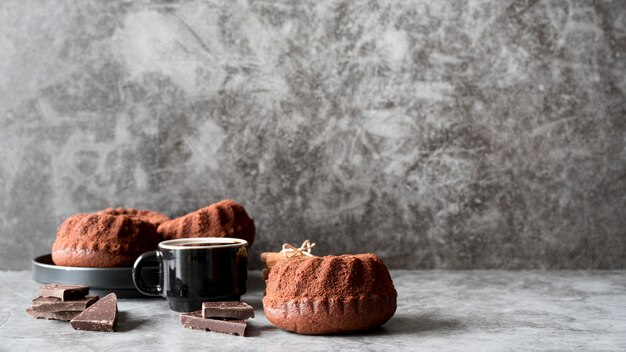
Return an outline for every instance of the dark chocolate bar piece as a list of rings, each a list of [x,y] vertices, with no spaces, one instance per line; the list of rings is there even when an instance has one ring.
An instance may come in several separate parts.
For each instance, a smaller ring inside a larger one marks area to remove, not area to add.
[[[36,311],[29,307],[25,310],[27,314],[38,319],[56,320],[69,321],[81,313],[78,311],[69,311],[47,312],[40,312]]]
[[[243,320],[254,317],[254,311],[252,307],[246,303],[237,301],[225,301],[223,302],[203,302],[202,314],[203,318],[223,318]]]
[[[234,335],[244,336],[247,323],[243,320],[229,319],[206,319],[202,317],[202,311],[196,311],[188,313],[182,313],[180,316],[181,323],[185,329],[186,328],[224,333]]]
[[[39,296],[44,297],[55,297],[60,299],[64,301],[69,300],[76,300],[84,298],[89,292],[89,287],[82,285],[73,285],[59,284],[54,283],[50,284],[40,285],[38,289]]]
[[[118,318],[117,299],[116,294],[112,293],[107,295],[89,307],[70,321],[71,326],[76,330],[100,331],[113,332],[116,327]]]
[[[73,311],[81,312],[83,311],[97,301],[99,297],[95,295],[88,295],[83,298],[78,300],[68,301],[63,301],[59,298],[53,297],[41,297],[35,298],[32,302],[32,310],[39,312],[50,312]]]

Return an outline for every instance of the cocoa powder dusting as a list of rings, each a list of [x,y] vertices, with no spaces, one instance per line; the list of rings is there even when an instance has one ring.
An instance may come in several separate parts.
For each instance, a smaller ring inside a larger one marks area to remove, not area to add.
[[[318,301],[327,300],[341,300],[364,299],[379,296],[391,297],[395,300],[397,294],[387,268],[380,258],[373,254],[361,254],[357,255],[349,255],[317,257],[306,260],[295,258],[278,262],[271,270],[268,279],[264,304],[276,306],[292,300],[298,300],[305,299]]]
[[[121,255],[135,258],[140,254],[147,251],[156,249],[159,240],[155,227],[151,224],[132,217],[103,214],[78,214],[68,218],[59,228],[56,239],[52,247],[53,260],[60,257],[69,253],[82,254],[93,252],[108,253],[114,255]],[[62,262],[56,265],[64,265]]]
[[[120,215],[124,215],[137,218],[140,220],[150,223],[156,227],[165,222],[170,220],[169,217],[159,212],[148,210],[144,210],[132,208],[125,208],[120,207],[116,208],[107,208],[97,212],[97,214]]]
[[[192,237],[233,237],[243,239],[252,245],[255,235],[255,229],[254,222],[248,215],[243,207],[239,204],[232,200],[223,200],[204,208],[200,209],[178,218],[165,222],[158,227],[158,233],[165,239],[183,238]]]

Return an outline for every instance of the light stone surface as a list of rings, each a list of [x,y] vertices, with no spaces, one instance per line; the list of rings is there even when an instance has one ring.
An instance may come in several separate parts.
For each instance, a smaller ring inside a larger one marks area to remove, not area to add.
[[[48,252],[59,224],[69,215],[115,206],[149,208],[176,217],[226,197],[241,201],[256,221],[258,233],[252,255],[309,238],[318,244],[317,253],[376,252],[393,268],[626,268],[626,1],[537,0],[315,0],[309,1],[127,0],[1,0],[0,5],[0,269],[28,269],[31,258]]]
[[[98,333],[72,330],[68,323],[32,319],[24,311],[36,293],[36,285],[30,278],[30,272],[0,272],[0,351],[24,351],[133,351],[137,352],[162,351],[230,350],[237,351],[435,351],[516,351],[539,350],[626,351],[626,271],[391,271],[398,294],[398,309],[394,317],[381,328],[371,332],[339,336],[302,336],[277,329],[265,319],[261,306],[263,287],[259,272],[250,272],[250,292],[242,298],[254,307],[256,317],[250,320],[246,338],[182,328],[177,314],[168,310],[165,301],[160,299],[119,300],[120,313],[119,331],[115,333]]]

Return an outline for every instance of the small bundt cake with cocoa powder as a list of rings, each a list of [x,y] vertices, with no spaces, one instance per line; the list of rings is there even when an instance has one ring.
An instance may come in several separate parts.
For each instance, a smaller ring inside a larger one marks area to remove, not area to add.
[[[52,259],[55,265],[81,267],[119,267],[132,266],[137,257],[143,253],[157,249],[159,240],[155,227],[151,224],[133,217],[119,215],[97,214],[78,214],[67,218],[58,230],[56,239],[52,247]]]
[[[143,221],[148,222],[157,227],[163,223],[170,220],[169,217],[159,212],[148,210],[143,210],[132,208],[125,208],[120,207],[116,208],[107,208],[97,212],[99,214],[120,215],[124,215],[137,218]]]
[[[164,240],[180,238],[211,237],[232,237],[246,240],[251,246],[255,236],[255,229],[254,222],[248,215],[243,207],[239,204],[232,200],[224,200],[203,208],[178,218],[165,222],[158,227],[158,233]]]
[[[263,299],[263,309],[268,320],[280,328],[302,334],[328,334],[370,329],[380,326],[389,320],[395,313],[397,294],[388,270],[382,260],[374,254],[349,255],[317,257],[306,260],[295,258],[279,261],[270,271],[267,282],[266,295]]]

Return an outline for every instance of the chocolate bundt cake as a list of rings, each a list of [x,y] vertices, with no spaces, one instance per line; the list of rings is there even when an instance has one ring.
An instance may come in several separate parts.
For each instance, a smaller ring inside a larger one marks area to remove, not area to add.
[[[132,266],[136,258],[143,253],[157,248],[159,240],[155,227],[151,224],[132,217],[119,215],[97,214],[78,214],[67,218],[58,230],[56,239],[52,247],[52,260],[57,265],[83,267],[117,267]]]
[[[120,215],[124,215],[137,218],[143,221],[148,222],[157,227],[163,223],[170,220],[169,217],[159,212],[148,210],[143,210],[132,208],[125,208],[120,207],[116,208],[107,208],[97,212],[99,214]]]
[[[248,215],[243,207],[239,204],[232,200],[224,200],[204,208],[200,209],[178,218],[165,222],[158,227],[158,232],[164,240],[180,238],[209,237],[232,237],[246,240],[251,246],[254,240],[255,234],[254,222]]]
[[[302,334],[327,334],[370,329],[381,326],[395,314],[397,293],[387,268],[379,257],[372,254],[315,257],[307,260],[295,258],[279,261],[270,271],[263,303],[264,312],[269,321],[280,328]]]

